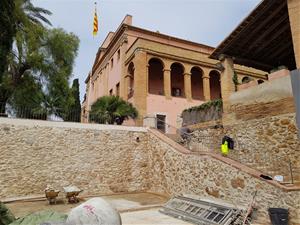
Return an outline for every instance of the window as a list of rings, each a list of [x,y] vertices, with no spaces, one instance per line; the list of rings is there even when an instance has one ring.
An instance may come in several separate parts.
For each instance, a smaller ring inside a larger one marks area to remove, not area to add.
[[[114,61],[112,57],[111,62],[111,68],[112,70],[113,66]]]
[[[181,89],[179,88],[172,88],[172,96],[178,97],[182,96],[181,91]]]
[[[166,132],[166,115],[162,115],[158,114],[156,116],[156,125],[157,129],[164,133]]]
[[[116,86],[116,95],[119,96],[120,96],[120,84],[119,82]]]
[[[242,84],[248,83],[252,80],[247,76],[246,76],[242,78]]]
[[[111,97],[113,94],[113,89],[110,89],[109,94]]]
[[[117,53],[117,58],[119,61],[120,57],[120,48]]]
[[[258,85],[264,83],[264,81],[260,79],[261,80],[257,80]]]

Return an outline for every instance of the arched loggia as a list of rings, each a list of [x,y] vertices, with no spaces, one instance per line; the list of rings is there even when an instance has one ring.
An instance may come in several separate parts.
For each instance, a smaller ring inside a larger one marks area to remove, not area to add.
[[[134,92],[134,63],[132,62],[128,65],[128,69],[127,73],[129,77],[127,87],[128,85],[127,89],[128,87],[128,98],[131,98],[133,96]]]
[[[191,82],[192,98],[195,99],[200,100],[204,100],[203,83],[203,78],[202,80],[203,72],[199,67],[193,67],[191,70]]]
[[[171,92],[172,96],[179,97],[184,97],[184,66],[179,63],[173,63],[171,66]]]
[[[222,98],[221,93],[221,88],[220,77],[220,73],[218,71],[214,70],[213,70],[209,73],[210,81],[210,86],[211,100],[219,99]]]
[[[163,71],[164,67],[162,62],[161,60],[156,58],[153,58],[149,60],[148,65],[148,92],[151,94],[164,95],[164,78]]]

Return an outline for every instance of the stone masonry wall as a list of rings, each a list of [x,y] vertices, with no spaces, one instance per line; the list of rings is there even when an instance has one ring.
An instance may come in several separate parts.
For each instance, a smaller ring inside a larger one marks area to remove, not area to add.
[[[258,210],[258,219],[265,224],[270,224],[267,210],[270,207],[282,207],[289,208],[290,224],[300,224],[300,196],[299,191],[286,192],[266,182],[252,176],[225,163],[207,156],[200,156],[195,153],[191,154],[185,154],[177,152],[167,144],[161,141],[156,136],[149,138],[149,145],[152,146],[152,151],[149,152],[151,161],[149,168],[151,168],[150,174],[152,174],[150,184],[151,191],[165,193],[170,195],[183,194],[193,194],[205,197],[216,197],[240,206],[248,206],[252,199],[254,192],[257,191],[257,195],[255,199],[255,203]]]
[[[42,194],[47,184],[59,189],[68,185],[75,185],[84,190],[84,194],[91,194],[136,191],[140,191],[148,189],[148,184],[147,180],[148,174],[147,141],[147,133],[141,129],[135,128],[131,129],[121,128],[114,129],[99,125],[91,125],[86,128],[63,127],[69,123],[55,123],[39,121],[37,125],[32,125],[33,121],[6,119],[4,123],[2,118],[0,124],[0,198],[4,198],[31,195]],[[136,142],[136,137],[139,137],[140,141]],[[20,122],[25,121],[25,124]]]
[[[219,198],[240,205],[248,205],[255,190],[257,190],[256,204],[259,210],[259,217],[268,220],[267,207],[289,207],[291,224],[300,224],[300,199],[299,191],[291,191],[287,192],[278,187],[254,177],[220,160],[215,159],[208,155],[197,155],[197,153],[181,153],[178,148],[174,147],[175,143],[165,137],[161,139],[159,135],[142,128],[130,128],[119,126],[92,125],[22,120],[0,119],[0,198],[16,197],[20,196],[42,194],[47,184],[52,184],[56,189],[68,185],[75,185],[83,189],[85,194],[107,194],[117,192],[148,191],[171,195],[184,194],[195,194],[203,197],[208,196]]]
[[[230,126],[231,125],[224,126],[224,129],[220,128],[215,129],[215,128],[198,129],[193,132],[191,146],[195,146],[193,150],[196,151],[205,149],[204,147],[199,149],[196,147],[202,144],[209,147],[206,149],[215,153],[219,153],[222,136],[227,135],[233,138],[235,142],[235,149],[230,152],[228,157],[254,168],[260,170],[273,176],[276,175],[283,175],[286,182],[291,182],[291,178],[289,160],[290,160],[292,168],[294,181],[300,181],[300,142],[297,136],[297,131],[295,117],[295,113],[281,115],[259,119],[249,120],[245,122],[241,122]]]

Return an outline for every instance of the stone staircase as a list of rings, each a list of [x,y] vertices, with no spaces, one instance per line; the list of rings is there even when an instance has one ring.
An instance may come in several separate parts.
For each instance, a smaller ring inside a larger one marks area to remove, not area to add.
[[[235,152],[231,151],[231,152],[228,156],[228,158],[230,158],[243,164],[244,165],[259,171],[263,174],[269,176],[273,178],[274,176],[279,175],[283,176],[283,180],[282,184],[290,185],[291,184],[295,184],[300,185],[300,168],[298,167],[293,167],[292,170],[292,176],[291,174],[291,170],[288,164],[289,163],[282,163],[276,162],[276,164],[281,166],[278,166],[278,169],[275,169],[274,162],[264,164],[263,162],[259,162],[251,161],[247,159],[243,160],[239,160],[234,157]],[[220,153],[216,150],[211,150],[209,147],[202,143],[198,143],[192,142],[189,144],[183,141],[181,137],[178,133],[174,134],[171,134],[163,133],[164,135],[172,140],[177,143],[181,145],[187,149],[193,152],[212,152],[218,154]]]

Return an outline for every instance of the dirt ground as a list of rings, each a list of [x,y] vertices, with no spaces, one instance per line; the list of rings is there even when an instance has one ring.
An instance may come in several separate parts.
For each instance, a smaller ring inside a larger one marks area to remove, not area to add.
[[[189,225],[189,223],[184,222],[160,213],[158,210],[168,199],[165,197],[160,195],[149,193],[129,193],[127,194],[113,195],[99,196],[110,202],[113,207],[114,207],[120,212],[122,220],[123,225],[167,225]],[[84,198],[80,199],[80,203],[75,204],[71,204],[67,203],[63,197],[60,197],[55,205],[49,205],[46,200],[32,201],[19,201],[5,204],[9,207],[16,217],[22,217],[29,214],[34,212],[47,210],[65,213],[67,214],[73,208],[90,198]]]

